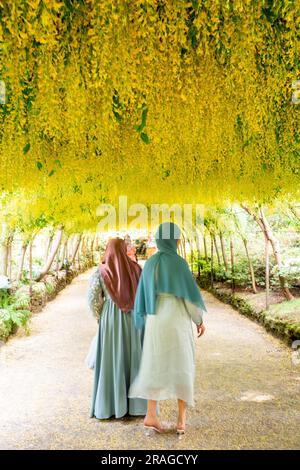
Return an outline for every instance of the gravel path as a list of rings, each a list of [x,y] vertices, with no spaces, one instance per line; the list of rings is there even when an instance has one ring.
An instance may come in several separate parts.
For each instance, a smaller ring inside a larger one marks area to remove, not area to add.
[[[89,412],[93,373],[85,367],[84,360],[97,325],[86,307],[86,292],[90,271],[79,276],[37,315],[32,318],[30,336],[18,335],[0,348],[0,449],[268,449],[300,449],[300,365],[293,364],[290,349],[264,331],[262,327],[235,312],[230,306],[223,304],[209,294],[203,293],[210,313],[206,315],[207,332],[205,336],[197,341],[196,407],[190,410],[188,416],[189,427],[185,436],[179,438],[173,433],[163,435],[145,435],[140,418],[101,421],[89,418]],[[163,421],[176,422],[176,404],[171,401],[161,403],[161,413]]]

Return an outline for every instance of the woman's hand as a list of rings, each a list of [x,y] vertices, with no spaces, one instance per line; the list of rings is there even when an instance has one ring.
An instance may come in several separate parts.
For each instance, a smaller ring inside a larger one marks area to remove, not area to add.
[[[202,336],[204,333],[206,329],[203,323],[199,325],[197,325],[197,330],[198,338]]]

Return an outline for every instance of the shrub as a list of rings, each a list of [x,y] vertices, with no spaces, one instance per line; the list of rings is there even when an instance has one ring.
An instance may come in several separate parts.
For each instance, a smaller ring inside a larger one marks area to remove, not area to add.
[[[14,293],[13,298],[13,302],[16,308],[19,309],[29,309],[30,305],[30,296],[28,291],[25,291],[21,289],[19,289]]]
[[[5,339],[19,327],[23,327],[27,330],[28,320],[31,314],[30,310],[23,308],[19,308],[24,304],[26,304],[27,300],[23,294],[19,296],[15,294],[11,295],[7,289],[0,289],[0,339]]]
[[[56,286],[54,282],[50,282],[48,280],[45,284],[46,291],[48,295],[51,295],[55,290]]]
[[[297,285],[300,279],[300,257],[296,258],[294,257],[292,258],[285,259],[284,263],[281,266],[279,270],[278,266],[273,267],[272,273],[277,276],[280,275],[285,277],[288,283],[289,287],[292,287],[293,285]]]
[[[235,283],[238,286],[247,287],[251,287],[251,280],[248,261],[246,257],[242,256],[235,257],[234,273]],[[259,257],[252,258],[252,262],[257,286],[265,287],[265,269],[264,260]],[[198,264],[199,264],[202,280],[210,281],[211,269],[210,259],[207,263],[204,257],[198,259],[194,259],[194,271],[198,271]],[[224,265],[219,266],[216,262],[214,265],[214,280],[220,282],[231,281],[232,277],[231,270],[226,271]],[[270,260],[270,283],[271,287],[278,287],[279,283],[278,278],[278,274],[276,271],[276,267],[273,260]],[[297,277],[298,273],[294,276]]]
[[[36,298],[43,298],[46,292],[46,287],[44,283],[42,282],[37,282],[32,284],[32,288],[33,296]]]

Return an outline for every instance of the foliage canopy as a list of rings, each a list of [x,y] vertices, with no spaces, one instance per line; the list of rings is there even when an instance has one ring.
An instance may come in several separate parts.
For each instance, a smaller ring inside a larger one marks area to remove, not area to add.
[[[215,205],[242,200],[264,202],[286,197],[299,198],[300,167],[299,107],[292,102],[292,82],[298,78],[300,50],[300,3],[295,0],[133,0],[129,1],[113,0],[46,0],[1,1],[0,6],[0,78],[6,86],[6,102],[0,106],[0,188],[8,194],[17,193],[20,206],[28,195],[27,212],[35,211],[37,219],[42,214],[72,226],[89,228],[95,225],[95,208],[102,201],[114,203],[119,194],[126,194],[133,202],[198,202]]]

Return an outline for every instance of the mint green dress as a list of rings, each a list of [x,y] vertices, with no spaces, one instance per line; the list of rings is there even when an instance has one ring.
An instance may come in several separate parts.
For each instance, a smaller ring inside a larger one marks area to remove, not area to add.
[[[88,361],[94,366],[94,382],[91,411],[90,416],[99,419],[106,419],[112,417],[121,418],[127,414],[135,416],[142,416],[146,415],[147,404],[145,400],[138,398],[128,398],[128,391],[138,372],[142,350],[142,332],[135,328],[132,313],[123,313],[111,299],[97,268],[91,277],[88,293],[88,303],[95,317],[99,319],[99,324],[97,340],[93,342]],[[104,303],[101,308],[100,296],[104,296]]]

